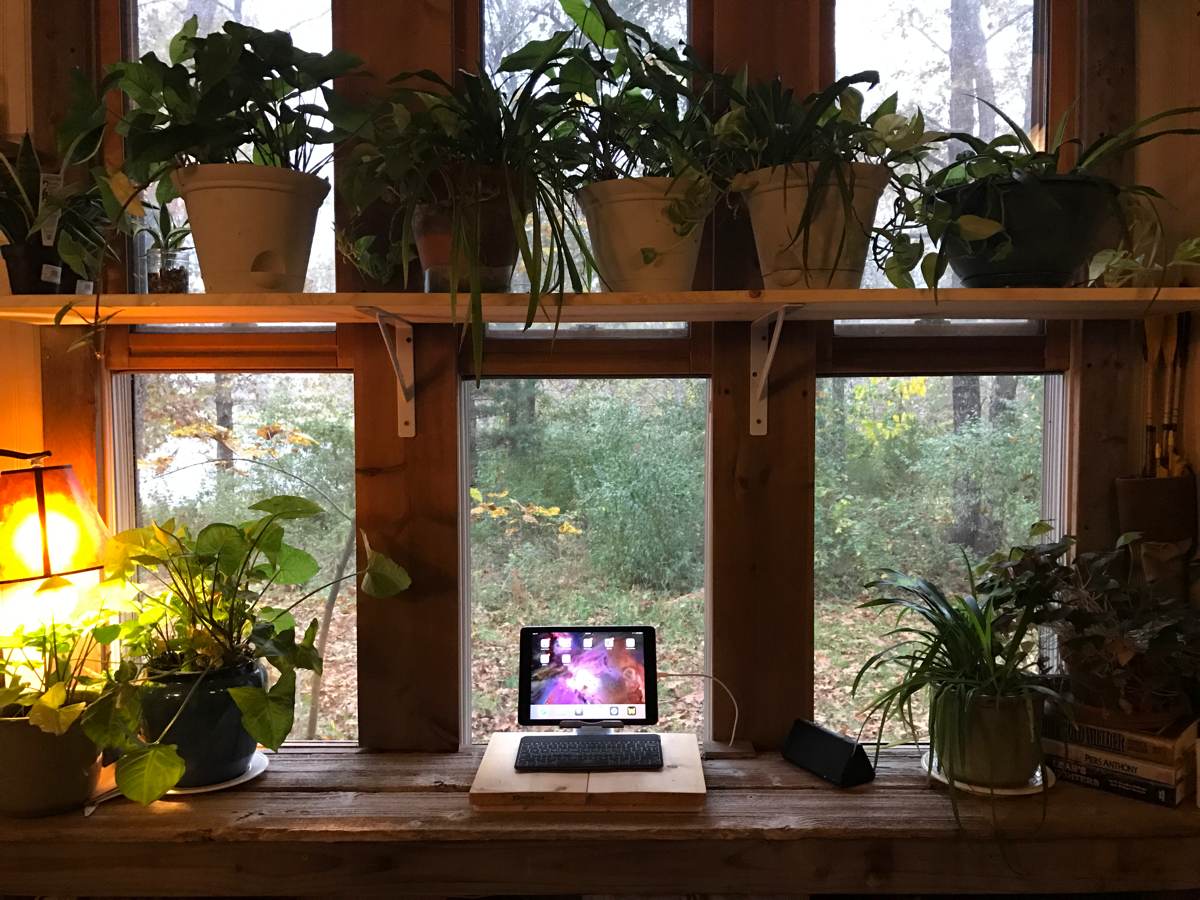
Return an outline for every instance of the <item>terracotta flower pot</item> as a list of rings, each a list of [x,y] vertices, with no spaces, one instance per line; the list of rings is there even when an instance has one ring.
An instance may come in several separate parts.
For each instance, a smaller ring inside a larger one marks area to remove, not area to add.
[[[63,736],[53,735],[33,726],[27,718],[2,718],[0,722],[0,816],[30,817],[48,815],[82,808],[96,791],[100,771],[100,752],[85,734],[78,720]]]
[[[991,259],[1004,237],[998,236],[969,244],[948,232],[942,243],[951,267],[966,287],[1061,287],[1086,280],[1086,266],[1096,253],[1117,238],[1113,230],[1118,221],[1117,188],[1106,180],[1079,176],[1053,176],[1026,183],[1013,181],[1002,184],[992,193],[976,182],[941,192],[938,196],[951,202],[958,214],[971,214],[1001,222],[1013,248],[1000,260]]]
[[[328,182],[318,176],[285,169],[244,163],[195,165],[176,170],[171,176],[185,202],[205,289],[209,292],[303,292],[318,210],[330,188]]]
[[[226,782],[246,773],[257,744],[242,726],[241,712],[228,692],[228,688],[249,686],[262,687],[266,684],[266,672],[260,663],[249,664],[208,673],[188,699],[198,675],[190,673],[158,677],[143,692],[143,716],[146,736],[157,739],[186,701],[186,705],[164,737],[164,743],[175,744],[186,765],[186,772],[177,787],[196,787]]]
[[[591,248],[605,289],[613,291],[688,291],[692,289],[704,223],[695,223],[687,235],[679,235],[668,214],[672,201],[683,197],[693,182],[665,177],[647,177],[609,180],[588,185],[578,192],[577,199],[586,217]]]
[[[467,251],[460,247],[460,258],[452,262],[454,207],[456,202],[466,232],[479,235],[478,262],[481,289],[486,292],[507,292],[519,253],[503,170],[497,167],[479,167],[470,169],[457,169],[446,174],[447,182],[439,185],[432,202],[420,204],[414,210],[412,228],[420,262],[425,275],[425,289],[430,292],[444,292],[450,289],[452,271],[457,271],[459,291],[470,287]],[[451,200],[451,184],[456,196]]]
[[[856,288],[860,287],[878,202],[889,180],[889,170],[881,165],[854,163],[842,167],[843,180],[851,195],[848,217],[840,181],[833,175],[823,176],[825,183],[815,186],[819,167],[811,162],[757,170],[741,176],[745,202],[750,214],[765,289],[806,288]],[[820,198],[806,236],[798,231],[811,191],[816,191]]]
[[[956,781],[982,787],[1015,788],[1027,785],[1042,763],[1041,730],[1043,702],[1041,697],[978,697],[968,706],[966,725],[941,717],[934,748],[941,771]]]

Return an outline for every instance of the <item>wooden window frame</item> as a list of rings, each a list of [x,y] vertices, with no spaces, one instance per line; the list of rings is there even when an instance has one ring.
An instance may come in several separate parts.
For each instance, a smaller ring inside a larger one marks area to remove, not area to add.
[[[771,428],[764,438],[748,435],[750,324],[743,322],[692,324],[685,338],[487,339],[487,374],[505,377],[710,377],[710,623],[712,670],[729,683],[741,703],[741,733],[763,749],[779,746],[793,718],[812,715],[814,422],[816,377],[834,374],[1068,372],[1075,411],[1099,406],[1105,383],[1080,375],[1088,351],[1081,325],[1048,324],[1045,334],[999,337],[872,338],[834,335],[831,322],[787,322],[770,381]],[[462,712],[467,694],[459,648],[465,615],[459,587],[464,556],[461,501],[462,446],[458,428],[462,380],[473,375],[460,330],[448,325],[414,325],[417,437],[397,438],[396,382],[378,330],[374,325],[339,325],[335,332],[169,333],[110,328],[109,371],[351,371],[355,377],[356,483],[359,523],[379,548],[401,559],[414,575],[414,588],[399,602],[359,598],[360,744],[373,749],[457,750],[467,741]],[[729,70],[748,60],[763,74],[781,74],[800,91],[833,79],[833,0],[810,3],[692,0],[691,40],[702,56]],[[334,44],[363,56],[369,74],[342,85],[360,99],[379,89],[397,69],[427,67],[448,76],[457,67],[474,68],[481,35],[481,0],[429,0],[416,18],[410,9],[355,0],[333,0]],[[1069,107],[1077,91],[1081,0],[1046,3],[1048,23],[1034,68],[1045,80],[1050,120]],[[744,262],[754,259],[743,216],[739,232],[719,216],[707,236],[696,286],[754,286]],[[732,713],[722,694],[713,694],[710,727],[718,736],[728,729]],[[794,649],[765,665],[759,649],[764,632]],[[109,26],[100,43],[101,62],[125,45]],[[339,260],[338,289],[361,289],[357,274]],[[97,0],[99,10],[117,10],[121,0]]]

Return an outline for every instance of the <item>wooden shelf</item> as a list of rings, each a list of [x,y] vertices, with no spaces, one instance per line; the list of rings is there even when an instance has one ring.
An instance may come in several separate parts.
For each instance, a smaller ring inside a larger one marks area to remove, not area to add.
[[[561,319],[569,322],[751,321],[788,305],[790,318],[815,320],[935,317],[942,318],[1059,319],[1128,319],[1200,309],[1200,288],[1168,288],[1155,295],[1154,289],[1067,288],[1063,289],[1021,289],[947,289],[939,291],[935,302],[933,291],[885,289],[685,292],[679,293],[598,293],[565,295]],[[300,293],[296,294],[110,294],[101,296],[101,314],[118,313],[112,322],[124,324],[371,322],[379,310],[416,323],[453,322],[448,294],[398,293]],[[58,307],[69,298],[55,295],[0,295],[0,320],[49,325]],[[525,294],[487,294],[484,298],[485,317],[492,322],[524,322],[527,305]],[[554,321],[554,298],[545,298],[538,321]],[[458,320],[466,316],[468,297],[459,295]],[[80,307],[89,309],[95,297],[79,296]]]

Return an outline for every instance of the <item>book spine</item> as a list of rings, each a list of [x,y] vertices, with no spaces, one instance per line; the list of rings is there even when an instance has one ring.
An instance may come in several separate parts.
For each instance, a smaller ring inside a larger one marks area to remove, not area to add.
[[[1091,766],[1048,755],[1047,761],[1057,777],[1064,781],[1098,789],[1117,795],[1170,808],[1179,805],[1188,789],[1187,782],[1179,785],[1169,785],[1121,775]]]
[[[1187,741],[1158,737],[1104,728],[1088,724],[1072,724],[1062,719],[1055,717],[1046,719],[1043,729],[1044,735],[1052,739],[1072,744],[1084,745],[1101,750],[1164,765],[1175,766],[1188,750]]]
[[[1119,775],[1165,784],[1174,785],[1185,778],[1191,770],[1190,760],[1186,757],[1171,766],[1100,750],[1084,745],[1067,743],[1050,738],[1043,738],[1043,747],[1046,753],[1062,759],[1091,766]]]

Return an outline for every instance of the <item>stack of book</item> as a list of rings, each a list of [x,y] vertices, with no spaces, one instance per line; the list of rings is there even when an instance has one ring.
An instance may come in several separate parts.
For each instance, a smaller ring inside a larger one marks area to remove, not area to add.
[[[1059,779],[1164,806],[1174,807],[1196,792],[1197,721],[1184,721],[1161,732],[1150,734],[1081,723],[1071,723],[1059,715],[1048,715],[1043,726],[1043,747],[1048,765]]]

